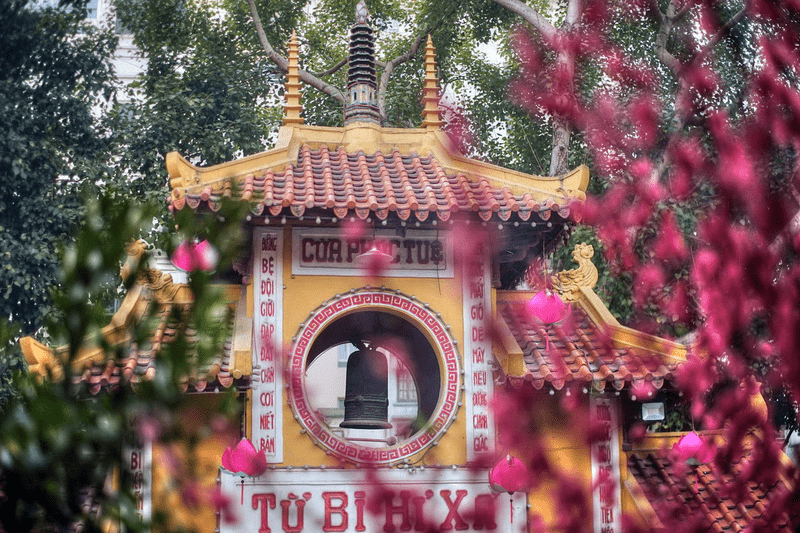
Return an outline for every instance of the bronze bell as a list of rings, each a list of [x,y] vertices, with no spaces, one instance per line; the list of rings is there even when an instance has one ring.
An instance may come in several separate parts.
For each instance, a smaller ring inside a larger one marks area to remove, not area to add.
[[[345,414],[344,419],[339,426],[343,428],[366,429],[385,429],[393,427],[388,421],[388,367],[385,355],[376,351],[367,349],[363,348],[354,352],[348,357],[346,373],[346,391],[344,403]]]

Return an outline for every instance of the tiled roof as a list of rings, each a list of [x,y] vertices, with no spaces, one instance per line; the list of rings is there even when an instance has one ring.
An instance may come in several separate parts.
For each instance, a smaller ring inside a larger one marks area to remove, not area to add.
[[[277,216],[286,208],[295,216],[302,216],[308,209],[331,209],[336,217],[343,218],[352,212],[363,220],[373,214],[383,221],[393,212],[403,221],[413,216],[423,222],[433,215],[444,222],[457,212],[474,212],[487,222],[494,214],[501,220],[509,220],[514,212],[521,221],[548,220],[554,212],[563,219],[570,216],[571,202],[558,195],[549,195],[538,203],[529,192],[514,196],[508,187],[493,187],[486,178],[470,179],[463,173],[447,174],[434,156],[402,155],[396,149],[390,153],[376,152],[368,155],[361,151],[349,153],[342,147],[333,151],[324,146],[314,150],[305,145],[300,150],[296,164],[288,164],[280,173],[269,169],[262,174],[249,174],[242,180],[227,179],[217,190],[210,185],[181,192],[174,191],[169,200],[171,209],[178,210],[188,206],[195,209],[204,204],[214,210],[219,209],[222,198],[229,197],[252,203],[253,214]]]
[[[78,383],[86,383],[91,394],[96,394],[102,390],[130,383],[134,385],[144,380],[152,379],[156,372],[156,354],[166,345],[174,341],[182,331],[186,345],[186,354],[190,361],[196,357],[197,332],[182,319],[188,312],[188,304],[153,304],[160,306],[154,317],[153,327],[147,327],[151,333],[144,344],[127,341],[116,347],[117,358],[93,358],[86,360],[80,368],[76,368],[74,380]],[[181,381],[184,391],[190,387],[197,391],[202,391],[209,387],[221,386],[227,388],[234,384],[231,365],[232,344],[230,336],[224,344],[221,353],[200,367],[192,376],[188,376]],[[233,324],[233,315],[229,327]]]
[[[790,518],[785,511],[772,509],[772,503],[779,502],[773,507],[782,508],[789,489],[779,480],[768,487],[750,482],[745,485],[742,492],[731,490],[731,485],[736,483],[735,476],[748,459],[742,459],[730,474],[723,474],[710,463],[694,467],[674,463],[666,456],[653,453],[628,453],[628,470],[635,478],[666,530],[679,526],[679,531],[717,532],[749,530],[791,532]],[[739,500],[734,500],[732,495],[737,493]]]
[[[569,315],[556,324],[545,324],[529,315],[522,302],[498,302],[498,310],[522,351],[525,367],[524,379],[540,390],[546,384],[558,390],[571,383],[586,383],[602,390],[608,382],[618,391],[628,384],[636,385],[647,382],[656,388],[661,388],[665,379],[671,379],[680,361],[660,354],[639,348],[618,346],[593,322],[579,303],[573,303]]]

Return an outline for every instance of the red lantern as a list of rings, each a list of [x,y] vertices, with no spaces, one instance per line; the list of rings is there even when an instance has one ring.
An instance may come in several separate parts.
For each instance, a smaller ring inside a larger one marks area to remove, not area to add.
[[[496,492],[506,492],[512,494],[528,487],[530,480],[529,471],[523,462],[517,458],[507,454],[506,458],[500,460],[489,473],[489,481],[491,489]]]

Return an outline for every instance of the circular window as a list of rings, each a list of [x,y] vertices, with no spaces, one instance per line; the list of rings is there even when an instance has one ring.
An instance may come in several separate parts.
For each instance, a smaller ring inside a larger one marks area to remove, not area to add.
[[[289,394],[290,404],[298,420],[321,447],[342,458],[356,463],[391,464],[415,454],[436,442],[454,419],[458,408],[461,386],[460,360],[455,341],[437,314],[413,298],[394,291],[362,289],[338,296],[316,309],[306,323],[302,324],[294,341],[289,364]]]

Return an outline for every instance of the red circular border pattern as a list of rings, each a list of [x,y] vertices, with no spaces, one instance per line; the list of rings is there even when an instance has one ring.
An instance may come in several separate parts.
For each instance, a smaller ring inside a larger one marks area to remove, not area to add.
[[[288,364],[288,401],[295,417],[320,447],[345,460],[359,464],[374,464],[387,465],[396,463],[408,458],[435,443],[445,432],[458,409],[461,392],[461,367],[458,349],[449,329],[427,305],[397,291],[381,290],[367,287],[362,289],[355,289],[344,295],[338,295],[315,310],[307,321],[301,325],[293,343]],[[368,448],[354,444],[334,434],[320,418],[309,403],[305,387],[305,367],[307,354],[317,335],[337,317],[356,309],[369,308],[388,309],[408,317],[418,327],[424,327],[435,342],[437,356],[442,358],[444,373],[439,402],[435,411],[424,428],[409,439],[385,448]]]

